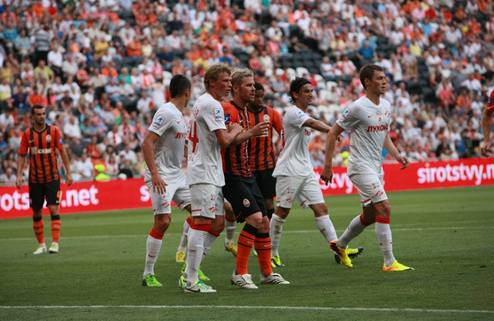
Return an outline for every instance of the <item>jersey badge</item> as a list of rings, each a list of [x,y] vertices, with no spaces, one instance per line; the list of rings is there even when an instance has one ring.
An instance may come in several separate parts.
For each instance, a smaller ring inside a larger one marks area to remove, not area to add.
[[[250,206],[250,201],[246,198],[244,199],[243,200],[243,206],[247,208],[251,207]]]

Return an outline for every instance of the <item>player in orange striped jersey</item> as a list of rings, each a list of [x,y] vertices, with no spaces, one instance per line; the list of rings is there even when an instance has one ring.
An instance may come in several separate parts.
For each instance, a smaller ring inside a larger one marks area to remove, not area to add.
[[[264,121],[250,127],[247,106],[253,102],[255,94],[254,77],[252,71],[245,69],[235,71],[232,75],[232,100],[223,104],[225,123],[229,125],[240,124],[244,130],[236,136],[232,144],[222,149],[223,167],[225,178],[225,184],[223,188],[223,195],[230,201],[238,222],[246,221],[238,239],[238,250],[236,258],[236,268],[231,280],[232,284],[244,289],[258,289],[252,280],[252,276],[248,272],[248,261],[252,249],[254,246],[258,254],[258,260],[261,273],[260,281],[264,284],[290,284],[281,275],[272,271],[271,262],[271,240],[269,236],[269,223],[264,205],[264,199],[258,187],[249,162],[249,145],[253,137],[267,134],[268,124]]]
[[[281,140],[282,131],[283,131],[282,117],[277,111],[263,104],[264,94],[264,89],[261,83],[255,82],[255,95],[254,102],[248,105],[248,110],[249,126],[252,127],[261,122],[267,122],[269,125],[267,135],[252,137],[249,142],[249,164],[252,169],[258,185],[264,198],[268,218],[270,219],[274,211],[274,206],[273,199],[275,195],[276,183],[276,179],[272,175],[276,162],[277,150],[276,146],[273,142],[273,135],[275,130]]]
[[[60,192],[60,176],[58,168],[57,156],[57,152],[60,154],[65,168],[66,177],[66,181],[68,185],[72,184],[69,159],[63,144],[61,131],[57,127],[46,124],[46,112],[45,107],[36,104],[32,109],[32,127],[27,129],[22,135],[17,164],[17,179],[16,184],[19,188],[23,183],[23,170],[29,153],[29,188],[30,202],[33,213],[33,227],[39,246],[33,253],[35,255],[47,252],[44,236],[44,226],[42,218],[42,210],[45,199],[51,216],[52,243],[48,251],[51,253],[58,253],[59,249],[59,242],[61,223],[59,212]]]

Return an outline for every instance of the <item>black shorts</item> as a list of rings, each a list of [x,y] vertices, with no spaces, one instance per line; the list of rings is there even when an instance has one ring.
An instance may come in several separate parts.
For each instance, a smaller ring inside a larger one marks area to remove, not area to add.
[[[50,182],[46,183],[29,183],[29,188],[30,204],[32,209],[37,210],[42,209],[46,198],[47,205],[59,205],[60,201],[60,180]]]
[[[245,178],[229,174],[225,174],[225,185],[222,190],[224,196],[232,205],[233,210],[238,222],[244,222],[245,218],[257,212],[261,212],[263,216],[266,216],[266,212],[263,197],[257,184],[254,177],[250,178]]]
[[[257,184],[265,200],[266,199],[271,199],[275,197],[276,193],[276,178],[272,176],[273,172],[273,169],[266,169],[268,170],[263,170],[255,171],[254,174]]]

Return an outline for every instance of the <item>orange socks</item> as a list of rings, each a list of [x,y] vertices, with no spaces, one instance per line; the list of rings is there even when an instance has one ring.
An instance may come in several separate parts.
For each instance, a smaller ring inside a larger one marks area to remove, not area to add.
[[[56,242],[58,243],[60,238],[60,234],[61,224],[60,215],[52,215],[51,218],[51,226],[52,238],[52,242]]]
[[[255,239],[256,229],[246,223],[239,236],[238,241],[238,251],[236,259],[236,274],[243,275],[248,273],[248,262],[251,251],[254,245]]]
[[[258,261],[261,272],[264,276],[272,275],[271,256],[271,251],[272,247],[271,244],[271,240],[268,233],[258,233],[255,240],[255,248],[258,254]]]
[[[39,244],[41,244],[45,243],[44,236],[44,224],[42,218],[38,219],[40,220],[34,220],[33,218],[33,228],[35,235],[36,238]]]

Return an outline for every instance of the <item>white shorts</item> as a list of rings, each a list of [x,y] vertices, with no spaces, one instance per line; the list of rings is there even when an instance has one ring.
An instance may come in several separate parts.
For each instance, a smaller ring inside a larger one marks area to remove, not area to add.
[[[171,214],[171,201],[173,200],[181,210],[190,204],[191,204],[191,194],[188,186],[186,180],[186,176],[182,176],[176,180],[168,181],[163,177],[168,185],[166,185],[166,190],[164,194],[160,194],[154,191],[152,185],[152,181],[147,181],[146,184],[148,187],[151,194],[152,206],[155,215],[162,214]]]
[[[384,189],[383,174],[367,173],[365,174],[354,174],[350,176],[350,180],[357,189],[360,195],[362,206],[367,206],[371,204],[383,201],[388,199],[388,198]]]
[[[318,181],[315,175],[313,174],[308,176],[278,176],[276,183],[276,193],[278,201],[278,206],[285,208],[291,208],[294,200],[297,199],[301,204],[304,207],[317,204],[324,204],[324,198]]]
[[[195,184],[190,186],[192,197],[191,208],[192,206],[192,217],[204,217],[212,219],[215,219],[216,216],[224,216],[224,201],[222,192],[222,188],[215,185],[209,184]]]

